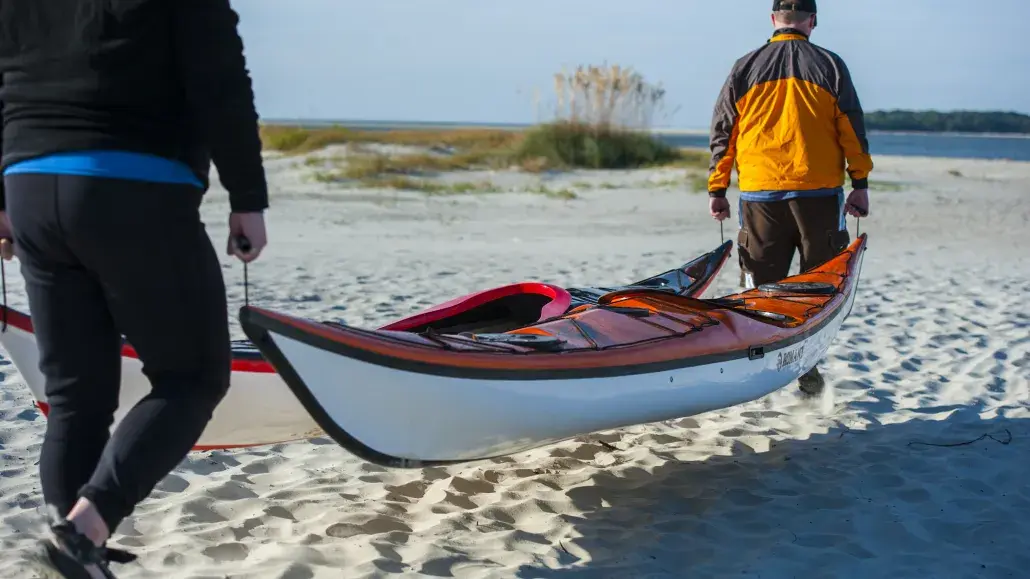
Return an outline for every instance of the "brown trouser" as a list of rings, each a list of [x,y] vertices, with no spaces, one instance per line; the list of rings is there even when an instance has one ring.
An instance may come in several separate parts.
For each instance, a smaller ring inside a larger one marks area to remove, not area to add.
[[[850,242],[848,231],[843,226],[843,209],[836,195],[764,202],[740,201],[741,228],[738,238],[738,250],[743,286],[749,288],[766,283],[778,281],[788,276],[795,249],[800,249],[800,271],[804,272],[829,260],[847,247]]]

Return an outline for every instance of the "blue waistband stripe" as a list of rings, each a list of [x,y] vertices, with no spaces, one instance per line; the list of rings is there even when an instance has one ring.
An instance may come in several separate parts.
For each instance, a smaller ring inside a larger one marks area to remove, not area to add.
[[[185,163],[149,154],[125,151],[92,151],[63,152],[17,162],[4,169],[4,175],[34,173],[61,174],[136,180],[151,182],[186,184],[203,189],[201,181]]]

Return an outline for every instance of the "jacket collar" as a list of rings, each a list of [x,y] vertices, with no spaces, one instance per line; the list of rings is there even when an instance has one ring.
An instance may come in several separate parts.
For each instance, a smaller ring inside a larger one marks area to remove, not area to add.
[[[808,36],[799,30],[791,27],[783,27],[775,30],[768,42],[774,42],[790,40],[797,40],[808,41]]]

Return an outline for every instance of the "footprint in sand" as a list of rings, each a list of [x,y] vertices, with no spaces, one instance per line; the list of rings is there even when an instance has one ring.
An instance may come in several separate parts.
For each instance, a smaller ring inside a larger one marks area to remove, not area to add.
[[[396,518],[381,515],[373,518],[362,525],[358,525],[351,523],[337,523],[327,528],[325,534],[330,537],[344,539],[361,535],[375,535],[395,532],[410,533],[413,531],[411,527]]]
[[[169,474],[156,485],[155,490],[170,493],[180,493],[186,490],[190,486],[190,482],[174,474]]]
[[[700,424],[697,419],[691,418],[684,418],[673,422],[673,425],[678,428],[687,429],[696,429],[700,428]]]
[[[429,482],[422,480],[417,480],[406,484],[394,486],[388,485],[384,487],[388,494],[385,500],[392,501],[400,501],[409,502],[416,501],[423,498],[429,486]]]
[[[249,554],[249,549],[244,545],[240,543],[224,543],[203,549],[202,553],[207,556],[220,562],[227,561],[241,561],[247,558]]]
[[[209,496],[220,501],[233,501],[258,497],[258,495],[253,491],[240,485],[238,482],[230,481],[208,491]]]
[[[263,526],[263,521],[257,517],[248,519],[239,527],[230,527],[230,530],[233,534],[235,539],[239,541],[252,536],[251,530],[252,531]]]
[[[260,461],[260,460],[244,466],[240,469],[242,473],[249,475],[266,474],[270,472],[269,462],[272,462],[268,460]]]
[[[599,454],[603,453],[606,449],[602,446],[596,444],[584,443],[570,450],[561,448],[554,449],[550,454],[551,457],[558,458],[570,458],[582,461],[591,461]]]
[[[467,495],[472,495],[490,493],[494,492],[494,484],[486,480],[473,480],[455,476],[450,485],[454,490]]]
[[[281,506],[269,506],[264,509],[265,514],[270,517],[283,519],[292,521],[296,521],[295,516],[287,509]]]
[[[427,576],[444,577],[455,577],[455,566],[462,563],[470,563],[474,561],[468,557],[460,556],[449,556],[426,561],[418,570],[418,574]]]
[[[207,503],[207,501],[202,502],[198,501],[193,501],[185,504],[182,509],[182,515],[179,526],[195,523],[209,524],[227,522],[228,519],[214,511]]]
[[[441,501],[441,503],[459,508],[465,510],[473,510],[479,508],[479,505],[472,501],[468,496],[444,490],[445,497]]]
[[[280,579],[311,579],[315,577],[314,572],[306,565],[295,563],[288,568],[280,577]]]

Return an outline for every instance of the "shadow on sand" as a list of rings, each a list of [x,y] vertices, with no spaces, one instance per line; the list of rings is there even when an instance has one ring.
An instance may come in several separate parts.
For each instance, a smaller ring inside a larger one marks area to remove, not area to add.
[[[786,439],[762,454],[736,442],[731,456],[717,456],[698,462],[670,460],[651,472],[632,467],[615,474],[603,470],[567,493],[583,516],[564,515],[574,530],[556,548],[559,568],[554,568],[554,558],[518,568],[517,577],[760,577],[764,579],[798,577],[864,578],[869,577],[1021,577],[1030,564],[1026,538],[1030,532],[1030,462],[1027,445],[1030,419],[1000,416],[982,420],[977,406],[920,409],[927,414],[952,413],[942,420],[912,419],[898,424],[874,424],[862,431],[839,428],[802,440]]]

